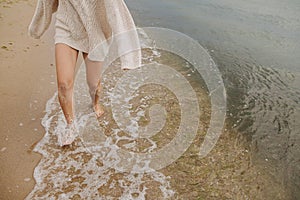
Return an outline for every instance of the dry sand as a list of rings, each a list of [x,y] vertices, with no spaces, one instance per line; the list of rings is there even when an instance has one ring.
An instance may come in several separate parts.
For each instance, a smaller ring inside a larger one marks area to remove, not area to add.
[[[30,21],[34,11],[36,1],[0,1],[0,43],[1,47],[0,52],[0,64],[1,68],[0,87],[1,96],[0,101],[1,105],[0,132],[0,199],[24,199],[27,194],[31,191],[35,183],[33,176],[33,170],[39,161],[41,156],[35,153],[31,152],[32,146],[43,137],[44,130],[40,124],[46,101],[54,92],[56,87],[54,57],[54,50],[52,40],[52,31],[48,32],[41,40],[35,40],[30,38],[27,34],[27,27]]]

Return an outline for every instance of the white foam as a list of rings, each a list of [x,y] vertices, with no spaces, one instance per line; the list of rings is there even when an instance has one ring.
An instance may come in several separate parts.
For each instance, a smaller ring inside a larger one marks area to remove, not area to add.
[[[77,74],[74,91],[76,118],[76,123],[80,134],[79,139],[75,141],[75,147],[68,149],[63,149],[58,146],[56,135],[58,132],[63,131],[66,123],[58,101],[56,92],[48,101],[46,105],[46,113],[42,120],[42,124],[45,130],[45,135],[41,141],[37,144],[34,150],[43,155],[42,159],[34,171],[34,177],[36,181],[36,185],[26,199],[70,199],[75,195],[79,195],[81,199],[114,199],[113,192],[116,188],[120,188],[121,192],[117,195],[119,199],[145,199],[148,189],[145,185],[146,181],[143,179],[149,179],[158,183],[164,199],[171,198],[175,192],[171,189],[169,179],[163,174],[151,168],[146,160],[134,160],[139,158],[129,157],[126,158],[128,162],[137,161],[133,167],[133,171],[147,171],[147,173],[121,173],[123,166],[119,164],[124,162],[120,152],[121,148],[117,145],[117,142],[125,139],[133,142],[121,147],[127,149],[131,149],[135,147],[134,139],[139,135],[123,136],[119,136],[121,129],[115,128],[111,129],[112,137],[106,137],[95,119],[94,114],[90,106],[91,103],[85,78],[85,69],[82,65]],[[145,115],[144,111],[139,111],[137,116],[130,119],[131,126],[128,127],[132,133],[136,132],[137,122],[141,117]],[[156,143],[149,139],[151,146],[145,150],[150,152],[157,148]],[[83,139],[87,135],[101,138],[96,142]],[[108,89],[107,96],[111,98],[117,98],[113,95],[112,89]],[[108,77],[103,77],[103,81],[117,79],[113,76]],[[101,122],[106,126],[111,122],[105,120]],[[109,106],[111,102],[104,102],[104,106]],[[152,56],[159,56],[159,52],[155,52]],[[133,97],[124,100],[128,103]]]

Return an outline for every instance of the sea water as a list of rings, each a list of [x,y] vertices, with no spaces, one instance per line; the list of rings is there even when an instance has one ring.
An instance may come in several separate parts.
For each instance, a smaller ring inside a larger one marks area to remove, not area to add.
[[[209,50],[211,55],[221,72],[226,87],[228,104],[227,121],[231,130],[237,132],[237,136],[251,148],[251,155],[252,163],[263,168],[262,173],[266,173],[273,177],[272,182],[277,182],[292,195],[291,199],[297,199],[300,195],[299,191],[300,185],[300,171],[299,167],[300,147],[299,121],[300,117],[300,58],[300,1],[294,0],[281,1],[277,0],[268,0],[264,1],[254,0],[245,1],[235,0],[187,0],[183,2],[178,0],[150,1],[142,0],[138,2],[128,0],[129,7],[133,10],[135,18],[140,26],[154,26],[170,28],[184,33],[192,37]],[[270,189],[268,199],[275,192]]]
[[[217,147],[204,159],[199,158],[198,153],[211,117],[211,104],[205,81],[187,61],[168,52],[151,50],[145,52],[144,61],[150,62],[164,62],[178,71],[190,82],[196,93],[202,113],[200,121],[201,127],[187,152],[175,162],[163,169],[155,170],[145,160],[136,168],[124,169],[120,163],[126,164],[118,150],[123,149],[136,153],[152,152],[168,144],[176,134],[181,114],[180,105],[173,92],[156,85],[142,87],[128,100],[132,125],[130,130],[135,130],[135,124],[144,125],[150,122],[149,105],[163,105],[163,112],[167,113],[165,120],[166,126],[160,130],[158,134],[148,138],[140,139],[121,130],[115,121],[111,106],[112,90],[124,72],[116,66],[109,69],[103,79],[105,87],[101,101],[107,112],[100,122],[96,120],[92,111],[85,81],[85,68],[81,67],[77,75],[75,89],[77,120],[81,135],[71,147],[62,149],[57,144],[55,133],[63,128],[65,122],[55,94],[47,103],[45,115],[42,122],[46,132],[45,136],[34,149],[44,156],[35,171],[36,186],[26,199],[164,199],[183,198],[187,199],[210,198],[259,198],[261,194],[279,199],[294,198],[298,196],[299,180],[299,116],[300,83],[299,68],[299,17],[299,3],[295,1],[282,2],[278,1],[236,1],[232,0],[222,1],[167,1],[127,1],[139,26],[158,26],[173,29],[187,34],[204,46],[211,55],[222,75],[227,94],[227,111],[224,135],[235,133],[232,137],[244,141],[250,148],[230,148],[235,143],[226,137],[218,141]],[[264,169],[255,170],[247,165],[248,161],[256,166],[260,166]],[[137,169],[146,171],[141,174]],[[125,154],[125,159],[131,159]]]

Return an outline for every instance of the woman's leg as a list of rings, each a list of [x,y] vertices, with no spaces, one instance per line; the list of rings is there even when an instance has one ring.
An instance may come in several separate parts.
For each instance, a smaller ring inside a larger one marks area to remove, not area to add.
[[[86,75],[87,83],[89,88],[89,92],[92,100],[93,106],[93,108],[98,118],[99,117],[104,113],[104,111],[99,102],[101,87],[101,80],[100,82],[101,74],[102,62],[98,62],[89,60],[87,56],[89,55],[87,53],[83,53],[83,55],[86,67]]]
[[[56,70],[57,74],[58,94],[59,101],[68,125],[72,124],[74,118],[73,95],[73,91],[74,79],[76,63],[78,56],[78,51],[72,48],[65,44],[60,43],[55,45]]]

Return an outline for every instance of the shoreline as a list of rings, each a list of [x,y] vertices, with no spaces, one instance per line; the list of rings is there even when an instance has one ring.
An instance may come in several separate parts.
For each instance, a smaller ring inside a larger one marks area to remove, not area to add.
[[[40,154],[32,152],[34,145],[38,143],[44,135],[45,131],[41,124],[41,119],[44,115],[46,102],[51,98],[56,90],[56,83],[54,58],[53,31],[48,30],[44,36],[39,40],[34,40],[27,35],[27,26],[30,21],[34,11],[35,5],[34,1],[13,1],[13,3],[1,2],[1,15],[0,22],[2,27],[0,31],[1,37],[1,79],[1,124],[0,157],[1,165],[0,178],[1,182],[0,191],[0,199],[24,199],[34,187],[35,183],[33,176],[33,172],[42,157]],[[196,190],[199,186],[194,184],[192,175],[196,175],[200,183],[205,184],[205,180],[211,180],[212,184],[221,173],[224,177],[218,178],[222,181],[229,180],[232,185],[239,183],[246,188],[248,183],[251,183],[249,190],[253,196],[258,192],[255,187],[261,183],[266,183],[265,176],[259,174],[255,167],[246,165],[252,162],[248,160],[249,152],[238,146],[237,148],[233,140],[236,136],[232,133],[224,133],[220,139],[215,149],[210,156],[203,160],[192,160],[196,163],[202,164],[196,172],[192,165],[186,165],[187,161],[191,161],[193,155],[186,161],[184,156],[178,161],[181,166],[174,164],[163,170],[162,171],[172,177],[172,185],[182,196],[199,195],[197,194],[191,194],[179,185],[176,186],[176,181],[181,179],[192,186]],[[236,170],[231,181],[227,174],[232,173],[231,170]],[[185,173],[187,168],[190,169],[188,179]],[[230,185],[225,188],[229,191],[233,190]],[[228,153],[230,158],[222,160]],[[216,194],[218,192],[211,191],[209,195]],[[205,172],[208,170],[215,169],[210,173]],[[238,163],[230,165],[229,161]],[[221,184],[218,189],[224,190]],[[38,59],[30,59],[37,55]],[[260,180],[255,180],[253,174]],[[82,56],[79,56],[78,65]],[[216,164],[216,160],[221,162]],[[177,174],[170,172],[180,172]],[[249,175],[241,175],[245,173]]]

